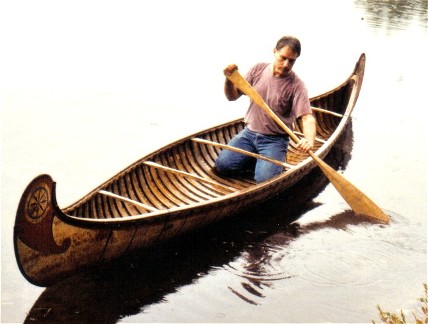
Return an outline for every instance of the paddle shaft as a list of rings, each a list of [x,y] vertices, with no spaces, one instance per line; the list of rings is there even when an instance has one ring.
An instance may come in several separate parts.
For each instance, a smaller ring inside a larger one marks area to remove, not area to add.
[[[308,151],[310,155],[318,165],[330,181],[341,195],[354,211],[356,213],[365,215],[385,223],[389,222],[388,216],[369,198],[341,175],[328,165],[311,151]],[[282,121],[270,108],[256,90],[248,83],[246,79],[241,76],[237,69],[234,72],[226,76],[234,85],[244,93],[255,103],[263,109],[290,137],[294,142],[298,143],[299,139]]]
[[[246,79],[241,76],[237,69],[231,74],[226,77],[238,88],[244,93],[254,102],[258,105],[286,132],[294,142],[298,143],[299,139],[283,122],[270,108],[263,99],[257,91],[250,85]]]

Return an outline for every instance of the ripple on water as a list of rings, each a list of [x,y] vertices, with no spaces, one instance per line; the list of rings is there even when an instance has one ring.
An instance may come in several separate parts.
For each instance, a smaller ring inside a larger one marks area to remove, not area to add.
[[[308,281],[315,285],[322,286],[340,286],[367,287],[377,285],[384,277],[376,275],[384,272],[381,270],[388,266],[393,260],[388,246],[382,242],[378,242],[358,240],[358,241],[344,243],[339,246],[321,248],[316,251],[317,255],[307,262],[299,275],[301,279]]]
[[[287,279],[292,276],[281,265],[281,261],[284,257],[287,251],[283,246],[267,243],[262,243],[258,244],[252,244],[249,251],[242,252],[241,256],[223,267],[227,271],[238,277],[241,277],[240,285],[234,285],[234,287],[228,287],[230,291],[247,303],[256,305],[261,303],[261,299],[265,297],[265,289],[272,288],[272,282]]]
[[[302,228],[299,234],[292,238],[286,233],[277,233],[256,244],[252,243],[238,258],[223,267],[226,270],[243,279],[240,287],[228,288],[236,295],[249,303],[257,304],[257,298],[263,298],[266,294],[265,288],[273,288],[273,282],[295,277],[318,286],[345,287],[373,287],[381,284],[394,266],[394,276],[406,275],[407,267],[397,266],[403,263],[410,263],[426,254],[426,238],[422,235],[418,224],[413,224],[403,216],[388,212],[391,217],[391,223],[387,225],[368,223],[356,217],[350,224],[337,227],[337,220],[333,221],[329,220],[324,224],[316,225],[312,224]]]
[[[398,252],[405,253],[409,252],[422,253],[426,254],[427,243],[426,238],[426,224],[412,223],[410,219],[402,215],[397,214],[392,212],[389,212],[391,219],[390,225],[387,229],[387,237],[386,242],[392,245],[394,249]]]
[[[394,269],[394,276],[399,277],[406,274],[408,267],[402,264],[415,264],[426,257],[426,237],[422,234],[420,224],[411,224],[408,219],[403,216],[388,212],[391,218],[390,225],[380,225],[354,224],[340,230],[326,229],[321,232],[306,232],[295,244],[301,247],[298,253],[307,254],[303,260],[299,256],[299,263],[290,264],[289,260],[284,260],[284,266],[294,266],[300,278],[315,285],[324,286],[335,286],[364,287],[375,286],[384,281],[385,276],[390,276],[391,269]],[[316,245],[307,243],[311,239],[320,243]]]

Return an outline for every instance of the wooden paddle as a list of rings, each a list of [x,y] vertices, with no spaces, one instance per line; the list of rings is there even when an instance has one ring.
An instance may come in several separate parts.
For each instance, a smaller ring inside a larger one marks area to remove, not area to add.
[[[380,221],[384,223],[389,223],[389,217],[369,198],[341,175],[328,165],[311,151],[309,151],[310,156],[311,156],[344,199],[348,203],[355,213],[362,214]],[[236,69],[231,75],[225,75],[232,83],[265,111],[286,132],[294,142],[298,143],[299,139],[282,121],[269,107],[258,93]]]

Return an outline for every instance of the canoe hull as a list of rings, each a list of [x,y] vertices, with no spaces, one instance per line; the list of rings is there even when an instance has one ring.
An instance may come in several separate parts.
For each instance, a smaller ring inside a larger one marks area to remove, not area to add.
[[[232,197],[226,205],[222,201],[198,208],[191,208],[184,210],[179,210],[163,218],[142,220],[134,223],[116,224],[110,228],[105,226],[97,227],[90,223],[77,225],[64,217],[62,212],[55,202],[55,183],[49,175],[43,175],[35,178],[29,185],[20,202],[18,215],[15,227],[15,249],[21,271],[31,283],[41,286],[48,286],[86,267],[111,261],[123,255],[164,242],[170,239],[230,217],[281,193],[296,183],[314,168],[310,162],[306,168],[299,170],[298,174],[284,182],[276,183],[274,187],[270,186],[270,190],[258,190],[248,192],[245,196],[239,195]],[[28,212],[29,201],[34,200],[34,196],[40,193],[40,187],[44,189],[49,207],[44,214],[39,216],[37,224]]]

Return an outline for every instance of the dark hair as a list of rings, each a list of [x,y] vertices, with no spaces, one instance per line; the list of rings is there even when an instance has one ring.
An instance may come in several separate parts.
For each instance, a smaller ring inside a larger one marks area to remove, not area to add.
[[[299,56],[300,56],[301,50],[301,46],[300,42],[297,38],[290,36],[285,36],[281,38],[280,38],[277,43],[276,46],[276,50],[280,51],[283,47],[287,46],[294,52]]]

